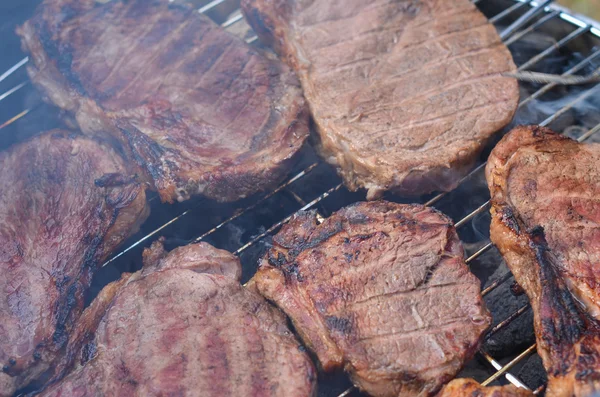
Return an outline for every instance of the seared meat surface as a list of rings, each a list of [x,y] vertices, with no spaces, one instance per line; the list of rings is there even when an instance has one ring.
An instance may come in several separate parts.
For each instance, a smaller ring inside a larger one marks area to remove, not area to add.
[[[222,201],[237,200],[278,183],[286,174],[292,161],[308,134],[308,114],[297,78],[290,69],[225,31],[187,4],[165,0],[98,1],[92,0],[46,0],[38,8],[34,17],[18,30],[24,47],[31,59],[28,71],[32,81],[50,101],[74,116],[83,132],[89,135],[111,136],[141,168],[148,183],[159,192],[163,201],[184,200],[196,194]]]
[[[135,231],[148,214],[144,190],[119,156],[110,148],[88,138],[55,129],[0,153],[0,220],[0,354],[0,396],[9,396],[47,371],[51,375],[54,363],[60,356],[77,319],[83,309],[84,294],[98,265],[122,242]]]
[[[492,198],[492,214],[491,239],[501,252],[517,281],[527,293],[533,309],[538,352],[548,373],[547,397],[586,396],[600,389],[600,305],[598,285],[600,278],[600,148],[598,144],[582,144],[557,134],[546,128],[535,126],[514,128],[493,150],[486,169],[486,175]]]
[[[231,254],[203,243],[178,248],[167,254],[158,242],[144,252],[144,268],[137,273],[124,275],[120,280],[105,287],[85,313],[69,345],[68,359],[61,368],[67,369],[74,365],[70,374],[44,391],[43,396],[187,396],[278,396],[305,397],[314,395],[316,375],[313,365],[286,325],[285,317],[256,293],[240,285],[241,267],[237,258]]]
[[[490,324],[491,319],[480,294],[480,282],[469,270],[463,259],[463,249],[450,219],[435,210],[418,205],[402,205],[381,201],[354,204],[339,211],[318,225],[313,212],[298,213],[273,239],[274,246],[266,254],[253,281],[260,293],[280,307],[292,320],[298,333],[316,355],[325,371],[343,367],[358,387],[374,396],[425,396],[434,394],[446,382],[453,378],[478,347],[481,336]]]
[[[517,82],[513,78],[501,77],[501,73],[515,70],[511,55],[493,27],[469,0],[242,0],[242,6],[246,17],[262,39],[273,47],[296,71],[300,79],[318,131],[318,149],[325,160],[337,167],[348,188],[368,188],[367,198],[375,198],[385,190],[393,190],[406,195],[418,195],[436,190],[447,191],[455,187],[459,179],[467,172],[490,137],[510,121],[516,109],[519,97]]]
[[[533,397],[534,395],[531,391],[511,385],[499,386],[490,386],[488,387],[482,386],[477,382],[472,379],[460,378],[461,379],[456,379],[447,384],[438,395],[438,397]]]

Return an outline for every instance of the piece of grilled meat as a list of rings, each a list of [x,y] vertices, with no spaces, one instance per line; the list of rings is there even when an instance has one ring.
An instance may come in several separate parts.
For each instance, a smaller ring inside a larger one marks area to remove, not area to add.
[[[9,396],[35,379],[51,374],[54,362],[61,354],[74,325],[83,309],[84,294],[98,265],[122,242],[135,231],[148,214],[144,190],[131,173],[122,159],[110,148],[88,138],[55,129],[0,153],[0,220],[0,366],[0,396]]]
[[[380,201],[352,205],[333,214],[320,225],[316,223],[314,211],[299,213],[273,238],[273,246],[262,261],[253,281],[260,293],[280,307],[292,320],[298,333],[317,356],[324,370],[345,367],[356,385],[373,396],[427,396],[437,392],[442,385],[454,377],[466,361],[471,358],[491,320],[480,294],[480,282],[469,270],[464,261],[462,245],[450,220],[436,210],[418,205],[403,205]]]
[[[124,275],[120,280],[105,287],[97,298],[85,312],[69,347],[68,359],[61,368],[67,369],[74,364],[75,368],[61,381],[52,385],[43,393],[43,397],[74,396],[216,396],[278,396],[305,397],[314,395],[316,374],[311,361],[287,327],[285,317],[256,293],[239,285],[241,267],[237,258],[231,254],[203,243],[178,248],[167,254],[158,242],[144,252],[144,268],[137,273]]]
[[[533,393],[527,389],[519,388],[513,385],[497,386],[492,386],[486,387],[481,385],[473,379],[461,378],[452,381],[444,387],[437,397],[534,397]]]
[[[469,0],[312,0],[242,0],[245,15],[261,39],[273,47],[298,73],[317,128],[319,137],[318,149],[325,160],[336,166],[346,185],[353,190],[362,187],[368,189],[367,198],[376,198],[386,189],[408,195],[417,195],[437,190],[447,191],[455,187],[462,176],[469,170],[488,139],[511,120],[519,99],[518,84],[513,78],[502,77],[501,73],[516,70],[511,55],[494,28]]]
[[[34,17],[17,30],[31,59],[28,70],[32,81],[50,101],[74,116],[83,132],[89,135],[111,136],[142,169],[147,181],[160,194],[162,201],[184,200],[196,193],[220,201],[237,200],[278,183],[287,173],[295,155],[308,135],[308,113],[297,78],[290,69],[222,29],[189,5],[167,0],[115,0],[109,1],[83,0],[45,0],[38,8]]]
[[[528,294],[533,310],[538,352],[548,373],[547,397],[587,396],[600,390],[600,304],[598,284],[600,280],[600,175],[598,166],[600,162],[600,144],[581,144],[541,126],[515,127],[493,150],[486,169],[486,176],[491,194],[492,210],[491,239],[501,252],[515,278]]]

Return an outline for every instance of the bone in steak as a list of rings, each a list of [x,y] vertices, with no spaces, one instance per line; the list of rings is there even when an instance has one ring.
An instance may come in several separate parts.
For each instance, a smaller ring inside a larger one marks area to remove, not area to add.
[[[308,133],[308,114],[297,78],[290,69],[226,32],[188,5],[166,0],[97,1],[93,0],[45,0],[37,10],[35,16],[17,30],[31,59],[28,71],[32,81],[53,103],[73,115],[84,133],[91,135],[112,136],[142,169],[148,183],[159,192],[163,201],[184,200],[197,193],[221,201],[236,200],[276,184],[284,177]]]
[[[582,144],[542,127],[529,126],[515,128],[494,148],[485,171],[492,200],[491,239],[501,252],[516,280],[528,294],[533,310],[538,352],[548,373],[547,397],[587,396],[600,389],[600,299],[598,285],[600,278],[600,144]]]
[[[452,381],[444,387],[437,397],[534,397],[534,394],[530,391],[526,389],[517,387],[513,385],[495,386],[486,387],[481,385],[473,379],[460,378]]]
[[[259,36],[273,47],[298,73],[318,131],[319,138],[318,149],[325,160],[336,166],[348,187],[353,190],[362,187],[368,189],[367,198],[376,197],[388,189],[409,195],[416,195],[437,190],[447,191],[453,188],[472,165],[488,139],[511,120],[519,99],[518,84],[513,78],[502,77],[501,73],[515,70],[511,55],[493,27],[469,0],[333,0],[242,0],[242,6],[246,16]]]
[[[84,294],[100,261],[104,260],[116,247],[135,231],[148,214],[144,190],[127,168],[122,159],[110,148],[88,138],[63,131],[54,130],[43,134],[0,153],[0,220],[0,366],[0,396],[9,396],[47,371],[52,372],[53,363],[61,354],[71,331],[83,308]]]
[[[435,210],[418,205],[403,205],[380,201],[352,205],[333,214],[320,225],[316,223],[314,212],[300,212],[274,237],[273,246],[262,261],[253,281],[260,293],[280,307],[292,320],[297,331],[308,346],[314,351],[325,371],[344,366],[356,385],[373,396],[431,396],[446,382],[453,378],[478,347],[482,333],[487,329],[491,320],[480,294],[480,282],[469,270],[464,261],[462,245],[449,219]]]
[[[97,298],[85,312],[70,344],[69,359],[76,366],[63,380],[49,387],[42,396],[182,396],[278,396],[305,397],[314,395],[316,375],[313,364],[286,325],[285,316],[256,293],[240,285],[241,267],[238,259],[230,253],[202,243],[178,248],[167,254],[158,242],[144,252],[144,268],[136,273],[124,275],[120,280],[105,287]]]

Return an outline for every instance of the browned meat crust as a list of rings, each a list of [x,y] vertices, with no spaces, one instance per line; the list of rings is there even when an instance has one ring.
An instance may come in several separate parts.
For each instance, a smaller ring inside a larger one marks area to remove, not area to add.
[[[122,242],[135,231],[148,214],[144,190],[127,168],[122,159],[110,148],[87,138],[55,129],[0,153],[0,220],[0,366],[0,396],[9,396],[48,370],[52,373],[53,363],[61,354],[71,331],[83,308],[84,294],[98,265]]]
[[[196,194],[222,201],[233,201],[270,187],[283,179],[308,134],[308,112],[296,77],[287,67],[226,32],[188,5],[161,0],[142,0],[101,2],[93,0],[46,0],[37,10],[35,16],[17,30],[31,59],[28,71],[32,81],[50,101],[73,114],[84,134],[105,137],[110,135],[140,167],[150,186],[158,191],[163,201],[184,200]]]
[[[532,397],[535,395],[530,391],[522,388],[518,388],[512,385],[483,387],[473,379],[459,378],[461,379],[455,379],[444,387],[437,397]]]
[[[418,205],[403,205],[378,201],[356,204],[340,210],[318,225],[313,211],[297,214],[274,238],[272,247],[262,261],[253,281],[260,293],[280,307],[292,320],[297,331],[308,346],[314,351],[325,371],[344,366],[357,386],[373,396],[425,396],[434,394],[446,382],[453,378],[478,347],[481,336],[490,324],[491,319],[480,294],[480,282],[469,270],[463,259],[463,248],[449,219],[435,210]]]
[[[407,195],[417,195],[437,190],[452,190],[471,167],[485,144],[494,133],[510,122],[518,104],[519,94],[517,82],[511,78],[501,77],[501,73],[516,70],[510,52],[501,41],[494,28],[469,0],[379,0],[375,1],[353,0],[242,0],[242,6],[246,17],[262,39],[273,47],[298,73],[318,131],[318,149],[325,160],[336,166],[347,187],[368,189],[367,198],[375,198],[384,190],[391,190]]]
[[[586,396],[600,389],[600,304],[598,285],[600,270],[600,175],[598,166],[600,162],[600,144],[581,144],[539,126],[516,127],[493,150],[486,169],[486,175],[492,198],[492,215],[491,238],[502,254],[516,279],[528,294],[533,310],[538,352],[548,373],[548,384],[546,393],[547,397]]]
[[[178,248],[167,254],[160,243],[156,243],[144,252],[144,269],[134,274],[126,274],[118,282],[107,285],[85,313],[69,344],[69,353],[60,368],[73,371],[59,382],[52,385],[41,395],[45,397],[72,396],[201,396],[205,397],[238,396],[260,397],[277,396],[305,397],[314,395],[316,376],[312,363],[286,325],[285,317],[257,294],[239,285],[241,267],[237,258],[231,254],[203,243]]]

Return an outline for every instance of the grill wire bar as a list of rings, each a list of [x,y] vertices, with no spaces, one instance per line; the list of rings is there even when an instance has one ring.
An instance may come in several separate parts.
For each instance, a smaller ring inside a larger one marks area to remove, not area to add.
[[[600,54],[600,48],[587,57],[570,69],[560,76],[570,76],[580,71],[585,67],[593,60],[597,58]],[[559,84],[553,83],[549,83],[519,103],[519,107],[520,107],[541,96],[557,86]],[[600,72],[600,68],[598,68],[594,73]]]
[[[533,7],[520,17],[512,24],[500,33],[500,38],[504,40],[508,38],[512,34],[526,24],[538,14],[544,11],[545,7],[553,3],[553,0],[545,0],[545,1]],[[530,1],[529,4],[533,4],[533,1]]]
[[[551,53],[563,47],[570,42],[588,32],[592,27],[588,25],[577,29],[562,39],[556,44],[549,47],[541,53],[534,57],[529,61],[519,67],[517,70],[520,71],[526,70],[537,63]]]
[[[24,65],[29,61],[29,57],[25,57],[12,67],[1,75],[0,76],[0,82],[1,82],[7,78]]]
[[[508,46],[519,40],[526,35],[536,30],[549,21],[561,15],[559,11],[552,11],[527,28],[513,35],[503,42]]]
[[[562,15],[558,10],[545,10],[553,1],[547,0],[533,5],[534,1],[516,3],[490,19],[491,22],[497,23],[517,11],[529,6],[529,10],[500,33],[506,45],[512,44],[538,29],[548,22]],[[293,191],[289,187],[311,173],[321,163],[313,163],[290,179],[255,202],[201,235],[192,241],[201,241],[224,226],[257,207],[276,194],[282,192],[289,193],[302,206],[302,210],[312,208],[343,187],[341,183],[332,187],[308,203]],[[478,354],[483,357],[495,371],[481,385],[487,385],[503,376],[511,383],[519,387],[529,388],[508,371],[525,358],[535,352],[535,343],[503,366],[481,348]],[[520,66],[518,70],[527,69],[581,36],[590,32],[592,27],[588,24],[584,24],[560,40],[553,46],[549,47]],[[195,210],[204,203],[200,199],[198,204],[177,216],[143,237],[110,259],[103,266],[113,261]],[[600,83],[587,90],[552,115],[542,121],[541,125],[549,125],[578,103],[600,91]],[[528,310],[530,305],[526,304],[493,327],[484,338],[488,340]],[[277,229],[291,218],[291,214],[256,236],[236,250],[234,254],[238,255]],[[582,70],[600,55],[600,48],[563,74],[563,76],[572,75]],[[477,215],[486,211],[490,205],[488,200],[470,213],[456,222],[457,229],[466,224]],[[519,103],[519,108],[556,87],[557,83],[549,83]],[[481,293],[485,296],[511,278],[511,274],[507,273],[488,285]],[[25,57],[0,76],[0,84],[28,62],[29,58]],[[493,244],[489,241],[465,260],[469,265],[481,255],[493,248]],[[36,108],[31,108],[23,111],[0,125],[0,130],[20,119]],[[0,102],[26,86],[29,82],[22,82],[0,95]],[[221,25],[226,28],[244,20],[239,10]],[[199,9],[199,13],[205,13],[228,0],[214,0]],[[579,143],[600,132],[600,123],[578,138]],[[484,163],[474,169],[459,182],[463,184],[486,167]],[[434,205],[449,194],[441,193],[429,200],[425,205]],[[345,397],[352,393],[355,388],[351,386],[337,397]],[[542,12],[547,13],[524,29],[520,30]],[[542,385],[534,391],[535,395],[542,392],[546,386]],[[258,39],[255,35],[245,40],[250,44]],[[474,0],[475,5],[484,0]],[[320,222],[324,218],[319,214]],[[594,73],[600,73],[600,69]]]
[[[9,96],[15,92],[16,92],[25,86],[30,82],[26,81],[25,81],[12,88],[0,96],[0,101],[1,101]]]
[[[499,13],[493,17],[489,19],[490,22],[495,23],[499,22],[500,20],[518,10],[528,5],[530,5],[530,2],[516,2],[515,4],[509,7],[503,11]]]

